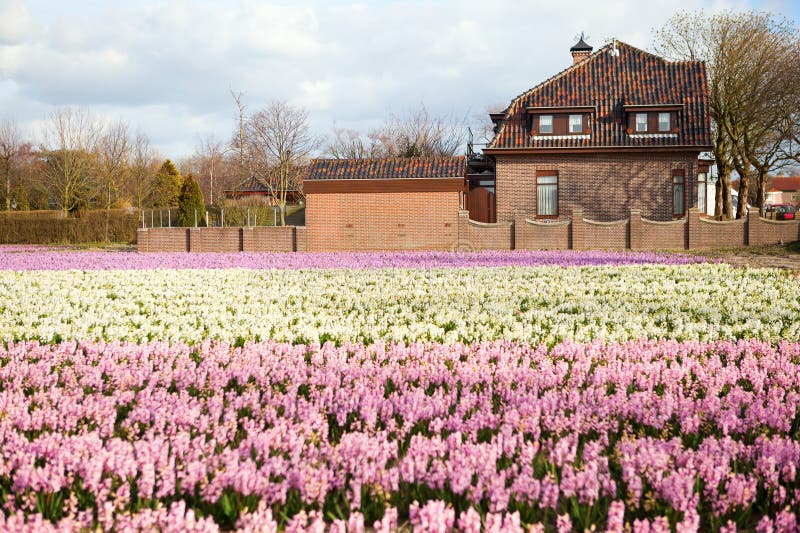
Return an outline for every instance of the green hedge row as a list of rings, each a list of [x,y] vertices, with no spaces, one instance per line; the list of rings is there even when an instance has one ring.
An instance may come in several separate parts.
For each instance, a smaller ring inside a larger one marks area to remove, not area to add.
[[[0,212],[0,244],[81,244],[103,242],[136,243],[136,231],[141,218],[138,212],[124,209],[115,209],[107,212],[103,210],[90,210],[82,212],[79,216],[63,217],[62,211]]]

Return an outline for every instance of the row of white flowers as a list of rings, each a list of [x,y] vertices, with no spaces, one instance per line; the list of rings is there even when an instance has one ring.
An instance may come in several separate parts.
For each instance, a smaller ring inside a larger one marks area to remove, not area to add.
[[[89,340],[148,340],[200,342],[210,337],[229,341],[269,339],[299,343],[334,341],[435,341],[448,343],[499,339],[554,343],[566,338],[584,342],[597,338],[616,341],[645,338],[713,340],[739,338],[800,341],[800,284],[790,274],[774,270],[737,269],[721,263],[684,266],[651,265],[618,267],[521,267],[424,270],[396,269],[338,270],[138,270],[124,271],[0,272],[0,341],[36,339],[47,343],[64,339]]]

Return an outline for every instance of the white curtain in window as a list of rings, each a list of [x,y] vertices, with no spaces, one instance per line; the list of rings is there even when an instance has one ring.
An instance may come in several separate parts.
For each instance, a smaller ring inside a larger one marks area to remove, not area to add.
[[[647,114],[641,113],[636,115],[636,132],[646,132],[648,128],[648,123]]]
[[[539,129],[540,133],[552,133],[553,131],[552,115],[540,115],[539,120]]]
[[[582,133],[582,115],[569,115],[569,128],[570,133]]]
[[[537,214],[540,216],[557,216],[557,176],[539,176],[537,180],[537,189],[538,207]]]
[[[670,113],[659,113],[658,119],[659,131],[662,132],[666,132],[670,131]]]

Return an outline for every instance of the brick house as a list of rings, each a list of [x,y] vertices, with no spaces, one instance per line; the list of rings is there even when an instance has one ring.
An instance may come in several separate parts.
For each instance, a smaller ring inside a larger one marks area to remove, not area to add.
[[[415,159],[314,159],[303,182],[306,200],[307,251],[342,250],[407,250],[458,249],[458,216],[463,204],[465,193],[466,159],[462,156],[429,160]]]
[[[495,125],[495,136],[483,152],[495,161],[495,182],[492,191],[495,195],[496,222],[512,222],[518,214],[537,219],[570,218],[573,209],[582,208],[584,217],[598,221],[613,221],[628,218],[631,209],[639,209],[643,218],[666,221],[685,217],[689,208],[705,205],[707,165],[698,161],[698,155],[711,149],[708,92],[705,65],[701,62],[671,62],[619,41],[606,45],[595,52],[582,40],[571,48],[573,65],[513,99],[503,112],[489,115]],[[470,218],[478,220],[480,215],[471,213]]]
[[[769,190],[772,194],[772,198],[768,198],[768,203],[777,204],[781,203],[795,205],[800,205],[800,176],[775,176],[770,179],[768,183]]]

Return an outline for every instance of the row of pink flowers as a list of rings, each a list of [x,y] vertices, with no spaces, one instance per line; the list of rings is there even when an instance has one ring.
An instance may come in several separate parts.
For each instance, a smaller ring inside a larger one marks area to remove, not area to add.
[[[464,253],[442,252],[284,253],[140,253],[128,251],[82,251],[18,247],[0,247],[0,270],[64,270],[147,269],[166,268],[170,269],[223,268],[272,269],[391,268],[419,268],[537,266],[587,266],[647,264],[684,264],[704,262],[703,258],[688,255],[645,252],[567,251],[489,251]]]
[[[650,531],[755,528],[792,532],[798,523],[793,509],[800,509],[800,343],[638,341],[621,344],[563,342],[551,348],[500,341],[467,345],[292,345],[267,342],[236,348],[220,343],[189,345],[107,343],[13,344],[0,351],[0,492],[5,498],[3,527],[53,525],[123,529],[207,530],[219,527],[358,530],[366,524],[385,531],[404,523],[425,531],[540,528]]]

